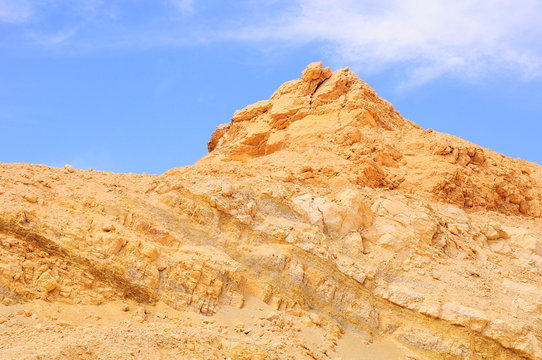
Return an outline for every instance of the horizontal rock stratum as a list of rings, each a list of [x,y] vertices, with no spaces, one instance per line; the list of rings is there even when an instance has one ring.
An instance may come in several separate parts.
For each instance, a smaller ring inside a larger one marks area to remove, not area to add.
[[[230,122],[217,127],[208,144],[209,154],[191,166],[173,169],[160,176],[110,173],[24,164],[0,164],[0,359],[171,359],[542,359],[542,166],[519,159],[513,159],[455,137],[422,128],[406,119],[347,68],[333,71],[313,62],[302,73],[302,78],[284,83],[270,98],[235,112]]]

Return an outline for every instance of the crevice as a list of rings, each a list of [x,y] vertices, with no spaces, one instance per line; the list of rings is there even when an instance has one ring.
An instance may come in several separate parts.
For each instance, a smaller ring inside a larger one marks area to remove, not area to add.
[[[317,205],[316,208],[319,212],[321,216],[324,235],[329,238],[330,237],[330,233],[326,223],[324,215],[321,209],[320,209]]]
[[[310,93],[309,109],[312,109],[312,106],[313,98],[315,94],[322,84],[323,85],[331,76],[330,77],[325,79],[319,83],[317,85],[311,94]]]

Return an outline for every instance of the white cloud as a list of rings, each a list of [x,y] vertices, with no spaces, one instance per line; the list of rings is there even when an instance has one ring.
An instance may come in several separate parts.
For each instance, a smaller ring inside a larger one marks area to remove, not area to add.
[[[32,32],[28,33],[28,37],[32,39],[36,43],[43,46],[48,46],[48,47],[61,45],[68,41],[76,35],[78,31],[78,27],[73,27],[52,33],[42,33]]]
[[[196,15],[194,11],[194,0],[163,0],[156,2],[149,0],[149,4],[158,3],[162,13],[152,15],[142,23],[128,2],[96,0],[0,0],[0,21],[27,22],[21,32],[37,44],[45,46],[78,45],[94,48],[113,47],[180,47],[202,43],[208,44],[236,40],[268,50],[275,45],[294,47],[309,44],[316,49],[324,49],[334,66],[352,66],[357,72],[366,73],[390,70],[401,76],[402,86],[414,86],[426,83],[440,77],[453,76],[470,80],[497,74],[505,74],[527,80],[542,77],[542,0],[276,0],[240,1],[227,16],[204,7]],[[191,22],[184,17],[168,16],[173,8],[182,14],[195,15]],[[64,15],[62,24],[57,21],[56,13]],[[138,19],[136,23],[129,22],[134,13]]]
[[[542,34],[542,0],[382,0],[377,2],[372,0],[296,0],[296,7],[288,7],[275,17],[279,20],[251,26],[231,35],[235,38],[260,42],[275,40],[295,45],[312,42],[324,42],[330,53],[340,61],[367,71],[379,71],[398,65],[407,70],[406,85],[419,85],[441,76],[451,75],[471,78],[506,71],[528,79],[542,76],[542,45],[540,41]]]
[[[0,22],[14,23],[18,23],[25,22],[29,18],[31,14],[31,10],[30,6],[28,2],[24,0],[0,0]]]
[[[194,10],[194,1],[192,0],[170,0],[171,4],[175,6],[177,10],[184,14],[188,14],[193,12]]]

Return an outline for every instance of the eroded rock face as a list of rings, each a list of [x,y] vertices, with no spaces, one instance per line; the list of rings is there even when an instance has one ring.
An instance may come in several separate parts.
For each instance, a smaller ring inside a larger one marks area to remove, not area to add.
[[[161,176],[118,174],[21,164],[2,164],[0,175],[0,300],[6,305],[42,300],[53,303],[103,304],[122,299],[144,304],[164,303],[179,311],[191,310],[212,318],[225,307],[244,309],[247,299],[256,298],[278,312],[261,321],[263,338],[239,320],[232,327],[244,337],[238,351],[209,340],[213,355],[242,359],[258,353],[261,358],[327,359],[336,357],[345,328],[353,328],[394,344],[404,357],[415,359],[542,359],[542,236],[541,201],[542,169],[539,165],[509,158],[454,137],[421,128],[407,120],[348,69],[332,71],[315,62],[302,72],[302,78],[283,84],[271,97],[236,112],[229,124],[221,125],[209,140],[209,154],[192,166],[174,169]],[[322,347],[314,347],[295,331],[295,319],[326,331]],[[221,329],[204,329],[206,339],[220,334]],[[145,310],[137,318],[147,322]]]
[[[386,101],[378,97],[374,91],[347,68],[331,72],[320,63],[312,63],[303,73],[302,78],[285,83],[267,100],[256,103],[236,112],[228,127],[220,126],[212,138],[212,152],[201,161],[202,166],[227,160],[278,165],[282,160],[290,163],[286,168],[291,172],[303,172],[293,166],[298,165],[314,175],[311,183],[324,184],[339,177],[355,186],[396,189],[403,193],[418,194],[440,201],[475,210],[485,209],[511,215],[541,216],[542,192],[540,188],[541,172],[538,165],[517,159],[511,159],[458,138],[424,129],[405,119]],[[303,157],[299,165],[291,162]],[[275,158],[268,155],[281,151]]]

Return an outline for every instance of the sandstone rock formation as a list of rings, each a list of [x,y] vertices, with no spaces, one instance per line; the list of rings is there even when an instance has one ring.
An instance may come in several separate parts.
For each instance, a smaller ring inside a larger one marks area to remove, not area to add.
[[[0,267],[0,358],[72,358],[307,359],[542,359],[542,166],[510,158],[455,137],[424,129],[407,120],[348,69],[332,71],[315,62],[304,70],[301,78],[284,84],[268,99],[236,111],[230,123],[219,126],[208,143],[209,154],[192,166],[174,169],[161,176],[119,174],[22,164],[0,165]],[[154,338],[141,347],[142,338]]]

